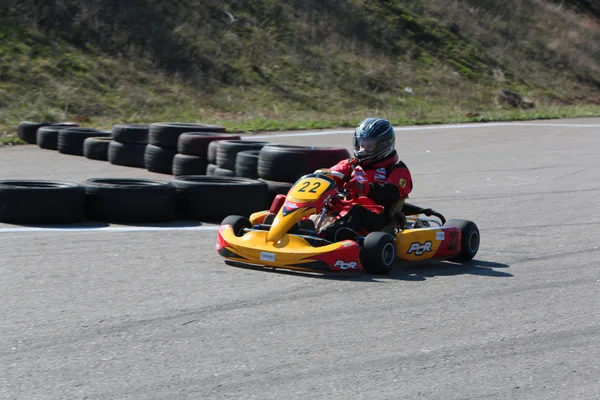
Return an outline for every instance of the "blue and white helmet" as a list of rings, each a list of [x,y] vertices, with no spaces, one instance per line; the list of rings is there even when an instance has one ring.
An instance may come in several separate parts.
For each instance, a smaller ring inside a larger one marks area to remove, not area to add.
[[[389,121],[379,118],[367,118],[361,122],[354,132],[354,156],[361,162],[374,163],[384,159],[392,154],[395,150],[395,132]]]

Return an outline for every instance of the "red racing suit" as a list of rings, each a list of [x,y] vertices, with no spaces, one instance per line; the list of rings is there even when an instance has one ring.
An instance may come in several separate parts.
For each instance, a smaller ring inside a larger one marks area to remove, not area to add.
[[[396,151],[382,161],[369,165],[362,166],[355,158],[343,160],[331,168],[332,175],[339,187],[343,187],[346,182],[352,179],[355,179],[369,185],[370,190],[367,196],[359,196],[356,202],[371,211],[378,213],[383,212],[385,207],[389,206],[402,198],[407,198],[413,188],[413,184],[410,172],[406,165],[400,160]]]
[[[370,232],[382,230],[391,220],[391,216],[384,212],[386,208],[402,198],[407,198],[413,187],[411,175],[406,165],[399,158],[395,151],[390,156],[380,162],[369,165],[362,165],[354,158],[343,160],[328,170],[330,175],[342,189],[346,183],[352,179],[358,180],[369,186],[368,194],[359,196],[339,209],[339,214],[335,222],[323,229],[322,235],[333,242],[345,239],[351,239],[362,232]]]

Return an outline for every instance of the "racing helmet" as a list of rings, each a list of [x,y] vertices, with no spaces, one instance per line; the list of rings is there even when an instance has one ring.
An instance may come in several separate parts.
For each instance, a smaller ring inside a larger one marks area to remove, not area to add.
[[[354,132],[354,156],[361,162],[374,163],[384,159],[390,155],[395,151],[395,132],[391,124],[387,120],[380,118],[367,118],[361,122]]]

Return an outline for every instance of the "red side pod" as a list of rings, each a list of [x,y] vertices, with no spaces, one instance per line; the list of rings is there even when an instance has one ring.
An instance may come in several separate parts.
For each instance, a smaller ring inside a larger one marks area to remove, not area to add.
[[[363,267],[360,261],[360,246],[355,242],[350,240],[346,240],[338,243],[343,244],[339,249],[312,257],[317,260],[319,260],[328,264],[333,272],[354,271],[361,271]]]
[[[217,253],[219,253],[221,249],[227,246],[227,243],[222,236],[222,232],[228,227],[231,227],[231,225],[221,225],[218,230],[217,236],[216,249]]]
[[[452,257],[460,253],[461,243],[461,232],[460,228],[456,227],[448,227],[443,229],[444,235],[444,239],[438,248],[435,254],[432,258],[447,258]]]

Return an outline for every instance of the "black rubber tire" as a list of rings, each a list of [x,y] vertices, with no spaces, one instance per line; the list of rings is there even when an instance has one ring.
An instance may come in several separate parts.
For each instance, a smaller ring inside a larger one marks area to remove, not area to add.
[[[209,222],[219,222],[229,215],[239,215],[247,217],[254,212],[266,209],[267,205],[268,189],[264,182],[243,178],[200,175],[196,176],[184,176],[171,178],[171,182],[177,189],[179,198],[180,214],[183,218]]]
[[[148,144],[145,149],[144,162],[145,167],[148,171],[166,174],[172,174],[172,168],[173,160],[178,151],[173,148],[166,148],[160,147],[150,144]]]
[[[471,221],[460,219],[450,219],[443,225],[447,227],[458,227],[461,231],[461,249],[458,255],[448,259],[451,261],[464,262],[472,260],[478,252],[480,243],[480,233],[476,224]]]
[[[258,160],[260,150],[245,150],[247,151],[242,151],[237,154],[235,168],[235,175],[241,177],[253,179],[258,179],[258,174],[257,170]]]
[[[97,129],[79,128],[67,128],[61,130],[58,136],[57,149],[60,153],[74,155],[83,156],[83,145],[86,138],[93,137],[111,137],[111,131]]]
[[[235,215],[231,215],[226,217],[222,221],[220,225],[232,225],[233,230],[235,235],[240,237],[244,234],[243,229],[253,227],[250,221],[247,217],[243,216]]]
[[[215,164],[216,166],[217,154],[217,150],[219,141],[213,141],[208,144],[207,151],[207,157],[209,164]]]
[[[220,134],[209,132],[185,132],[180,135],[178,141],[178,152],[181,154],[198,156],[206,158],[208,154],[208,147],[211,142],[222,140],[239,140],[242,138],[238,135],[230,134]]]
[[[87,219],[108,222],[119,222],[146,223],[171,221],[176,218],[177,196],[175,187],[168,182],[156,180],[144,179],[100,178],[93,178],[85,180],[83,184],[86,193],[85,214]]]
[[[251,150],[258,150],[271,143],[262,141],[240,140],[223,140],[218,142],[217,151],[216,163],[219,168],[227,169],[235,172],[236,158],[238,153],[242,151]]]
[[[108,150],[108,161],[112,164],[116,165],[140,168],[145,168],[145,162],[144,162],[146,146],[145,144],[138,144],[122,143],[114,140],[109,143]]]
[[[213,164],[209,163],[207,166],[205,175],[209,175],[214,176],[214,172],[219,168],[215,165],[217,164]]]
[[[211,175],[214,176],[230,177],[234,177],[236,176],[235,171],[218,167],[213,170]]]
[[[150,125],[148,124],[115,124],[112,128],[112,136],[114,140],[122,143],[135,144],[148,144],[148,140]]]
[[[65,127],[55,126],[43,126],[37,130],[36,138],[36,142],[40,148],[44,149],[53,150],[57,150],[58,137],[60,130],[65,129]]]
[[[80,222],[84,217],[85,192],[81,185],[67,182],[27,180],[0,180],[0,222],[19,224],[63,224]]]
[[[277,195],[280,194],[286,195],[293,186],[293,184],[288,182],[283,182],[271,181],[260,178],[258,179],[267,183],[268,189],[269,198],[268,202],[269,206],[270,206]]]
[[[366,270],[370,273],[375,274],[387,274],[391,272],[397,259],[396,239],[392,235],[382,232],[371,232],[366,236],[360,251],[360,256],[361,262]]]
[[[322,168],[328,168],[336,164],[340,161],[349,158],[350,154],[346,148],[334,147],[319,147],[301,146],[278,144],[271,144],[261,149],[258,160],[257,171],[259,177],[268,180],[293,183],[303,175],[312,173],[316,170]]]
[[[27,143],[31,144],[35,144],[37,139],[37,130],[42,127],[47,126],[52,124],[48,122],[40,122],[22,121],[18,127],[17,134],[19,138]]]
[[[225,127],[217,125],[200,124],[192,123],[168,122],[151,123],[149,130],[149,136],[148,143],[160,147],[177,149],[179,136],[184,133],[189,132],[203,132],[226,133]]]
[[[174,176],[189,175],[205,175],[208,162],[206,158],[197,156],[181,154],[176,154],[173,159],[172,172]]]
[[[110,137],[91,137],[84,140],[83,151],[85,157],[89,159],[104,161],[108,161],[108,150],[109,144],[113,138]]]

